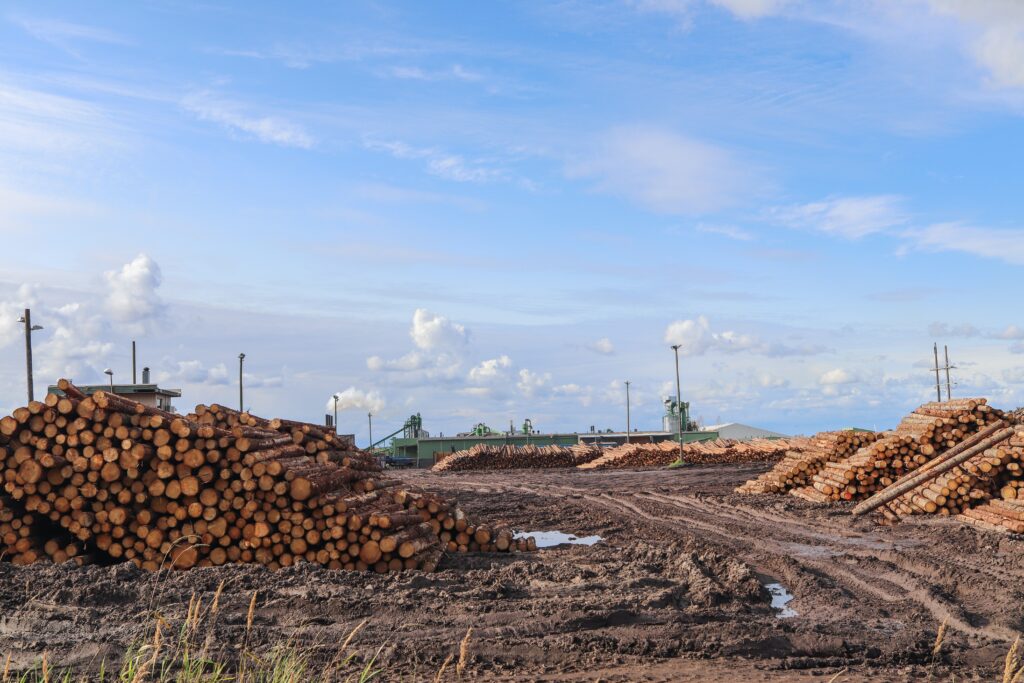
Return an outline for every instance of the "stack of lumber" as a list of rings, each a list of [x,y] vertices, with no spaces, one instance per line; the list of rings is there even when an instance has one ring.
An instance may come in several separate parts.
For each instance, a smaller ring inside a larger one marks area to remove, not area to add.
[[[1024,534],[1024,501],[996,499],[973,508],[968,509],[956,517],[960,520],[988,530]]]
[[[902,420],[895,430],[885,433],[878,439],[847,458],[827,463],[813,477],[810,485],[792,489],[789,494],[816,502],[863,499],[891,485],[903,475],[927,463],[938,454],[952,447],[986,426],[1002,419],[1001,412],[989,408],[984,398],[928,403],[918,408]]]
[[[404,488],[398,480],[385,479],[378,464],[364,453],[334,448],[331,433],[320,426],[282,420],[266,420],[224,409],[198,409],[191,417],[175,415],[101,390],[88,397],[65,379],[57,384],[64,395],[52,394],[0,420],[0,471],[16,517],[30,515],[35,530],[48,521],[101,561],[130,561],[147,570],[255,562],[277,569],[303,560],[334,568],[385,571],[434,568],[443,550],[518,550],[531,548],[530,540],[511,542],[509,532],[471,524],[453,503]]]
[[[499,470],[535,468],[569,468],[588,462],[600,456],[602,452],[598,447],[579,445],[570,447],[558,446],[539,446],[531,444],[522,446],[478,444],[469,449],[456,452],[437,462],[432,469],[436,471]]]
[[[877,439],[877,435],[871,432],[843,430],[815,434],[801,447],[787,451],[781,461],[770,470],[737,488],[737,493],[756,494],[775,494],[784,493],[794,488],[810,485],[812,479],[827,463],[846,458]]]
[[[749,441],[715,439],[682,444],[682,462],[690,464],[744,463],[778,460],[788,450],[800,448],[805,440],[801,439],[756,439]],[[579,466],[580,469],[610,469],[656,467],[663,467],[678,461],[680,456],[680,448],[677,442],[665,441],[653,444],[625,444],[608,450],[600,457]]]

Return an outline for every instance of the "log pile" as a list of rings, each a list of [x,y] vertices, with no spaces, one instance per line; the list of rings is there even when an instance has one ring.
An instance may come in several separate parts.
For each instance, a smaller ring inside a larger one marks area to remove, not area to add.
[[[988,530],[1007,533],[1024,534],[1024,502],[1015,500],[1004,500],[996,499],[973,508],[968,509],[956,517],[960,520]]]
[[[784,493],[792,489],[810,485],[813,477],[828,463],[846,458],[877,439],[877,435],[871,432],[840,430],[842,431],[822,432],[810,437],[804,446],[787,451],[781,461],[770,470],[737,488],[737,493],[756,494],[775,494]]]
[[[903,475],[924,465],[945,450],[953,447],[970,435],[1002,418],[1002,414],[987,405],[985,399],[962,399],[942,403],[934,402],[923,405],[902,420],[895,430],[885,433],[877,440],[847,458],[827,463],[812,478],[810,485],[792,489],[790,494],[816,502],[863,499],[891,485]]]
[[[682,444],[682,461],[689,464],[706,464],[760,462],[778,460],[786,451],[802,447],[804,439],[756,439],[749,441],[716,439]],[[609,449],[600,457],[579,466],[580,469],[609,469],[663,467],[679,460],[680,450],[678,442],[665,441],[652,444],[626,444]]]
[[[478,444],[467,450],[459,451],[445,457],[433,466],[433,471],[502,470],[536,468],[570,468],[590,461],[600,456],[602,452],[600,448],[586,445],[576,445],[571,447],[557,446],[539,446],[531,444],[520,446],[505,444],[500,445]]]
[[[199,406],[191,416],[177,416],[101,390],[88,397],[66,380],[60,380],[62,395],[52,394],[0,420],[0,466],[11,519],[0,523],[24,562],[46,555],[57,561],[80,556],[106,561],[130,561],[146,570],[256,562],[274,569],[304,560],[337,569],[388,571],[434,568],[443,551],[510,551],[534,548],[528,539],[513,541],[510,532],[472,524],[453,503],[403,487],[400,481],[385,478],[377,462],[366,454],[338,447],[326,428],[284,420],[267,420],[218,406]],[[33,539],[26,544],[13,536]]]

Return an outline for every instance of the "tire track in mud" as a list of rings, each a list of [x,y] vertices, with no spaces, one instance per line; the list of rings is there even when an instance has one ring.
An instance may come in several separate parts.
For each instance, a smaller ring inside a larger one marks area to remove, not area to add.
[[[513,490],[540,496],[582,500],[624,515],[622,522],[641,520],[672,530],[698,529],[705,536],[738,550],[758,569],[771,571],[780,557],[803,568],[825,576],[851,593],[890,604],[909,602],[928,613],[938,623],[946,622],[960,633],[1010,642],[1017,636],[1013,630],[994,624],[979,626],[972,625],[964,610],[937,596],[919,581],[929,579],[921,574],[920,561],[904,561],[900,554],[899,539],[888,540],[820,521],[808,522],[758,508],[715,500],[709,495],[664,494],[646,490],[615,495],[605,492],[596,495],[588,489],[554,483],[516,485],[474,481],[460,483],[498,490]],[[983,563],[963,558],[966,567],[997,579],[1021,578],[1009,572],[1001,572]],[[843,556],[855,557],[872,565],[862,569],[838,565]],[[652,512],[641,506],[645,504],[670,508],[673,514]],[[799,552],[788,552],[795,546],[804,546],[809,557]],[[931,574],[942,567],[937,561],[929,567]],[[752,562],[751,552],[759,559]]]

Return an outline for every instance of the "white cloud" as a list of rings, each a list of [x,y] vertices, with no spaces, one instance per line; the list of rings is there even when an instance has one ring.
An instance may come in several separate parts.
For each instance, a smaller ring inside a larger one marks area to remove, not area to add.
[[[179,382],[212,386],[223,386],[229,384],[229,374],[226,366],[223,362],[207,369],[200,360],[191,360],[174,362],[172,369],[159,372],[156,376],[157,383]]]
[[[997,338],[1007,340],[1020,340],[1024,339],[1024,329],[1018,326],[1010,324],[1004,330],[996,335]]]
[[[921,229],[907,231],[905,235],[917,248],[928,251],[945,252],[960,252],[982,257],[999,260],[1015,265],[1024,265],[1024,229],[998,229],[975,227],[959,223],[952,222],[931,225]]]
[[[823,386],[850,384],[856,381],[856,378],[846,370],[841,368],[836,368],[823,373],[819,378],[818,383]]]
[[[849,239],[858,239],[871,234],[887,231],[905,224],[907,219],[900,208],[901,198],[890,195],[833,198],[807,204],[777,208],[771,212],[772,219],[788,227],[813,230]]]
[[[730,152],[720,147],[666,130],[643,126],[633,126],[612,129],[598,142],[593,156],[567,168],[570,177],[595,178],[598,191],[624,197],[654,211],[672,214],[686,214],[712,211],[731,203],[737,195],[748,190],[751,179]]]
[[[22,18],[15,21],[26,31],[36,39],[56,45],[70,52],[69,43],[76,41],[88,41],[119,45],[129,45],[130,41],[115,33],[105,29],[74,23],[55,20]]]
[[[428,351],[463,346],[467,342],[468,334],[464,326],[460,324],[454,323],[444,316],[434,314],[419,307],[414,313],[410,335],[418,348]]]
[[[426,161],[428,171],[432,174],[450,180],[462,182],[482,183],[502,179],[507,175],[503,170],[479,161],[468,161],[463,156],[449,153],[438,148],[418,148],[399,141],[381,141],[368,140],[363,143],[367,149],[386,152],[397,159],[420,160]]]
[[[745,334],[733,331],[714,332],[706,316],[700,316],[694,320],[682,320],[673,322],[667,327],[664,337],[665,342],[672,345],[679,344],[681,356],[701,356],[709,352],[733,353],[742,352],[750,352],[772,357],[807,356],[823,353],[828,350],[820,346],[797,347],[777,342],[766,342],[753,335]]]
[[[550,383],[552,374],[548,373],[539,374],[524,368],[519,371],[519,380],[517,383],[517,387],[522,394],[528,398],[533,397],[541,389]]]
[[[466,82],[478,82],[484,79],[482,75],[467,69],[458,64],[456,64],[447,69],[438,71],[430,71],[414,66],[394,66],[387,70],[387,74],[393,78],[431,82],[450,80],[456,80]]]
[[[725,225],[714,225],[701,223],[696,226],[697,231],[705,233],[721,235],[737,241],[751,241],[755,239],[753,234],[749,232],[733,226]]]
[[[597,353],[604,355],[611,355],[615,353],[614,345],[610,339],[606,337],[597,340],[588,346],[587,348]]]
[[[991,74],[994,85],[1006,87],[1024,87],[1024,4],[1016,0],[930,0],[930,5],[935,11],[955,17],[959,21],[974,29],[970,52],[975,61]]]
[[[740,19],[748,20],[760,18],[778,13],[785,5],[789,4],[791,0],[710,0],[713,4],[728,10]]]
[[[974,326],[966,323],[954,325],[940,322],[933,322],[928,327],[928,334],[933,337],[976,337],[981,335],[980,330]]]
[[[498,358],[494,359],[485,360],[469,371],[469,381],[476,383],[487,383],[506,376],[508,369],[512,366],[512,362],[508,355],[503,355]]]
[[[350,410],[365,410],[375,413],[382,411],[386,405],[385,399],[377,391],[365,391],[351,386],[346,389],[331,395],[326,404],[326,411],[331,414],[335,407],[334,395],[338,395],[337,407],[339,411]]]
[[[254,137],[262,142],[288,147],[311,149],[317,142],[303,127],[277,116],[254,116],[245,112],[245,106],[221,100],[206,92],[197,92],[189,95],[181,101],[181,106],[201,120],[217,123],[231,130],[241,132]]]
[[[158,264],[146,254],[141,254],[117,271],[110,271],[104,274],[107,286],[106,307],[113,319],[146,330],[164,313],[165,307],[157,291],[162,283],[162,275]]]

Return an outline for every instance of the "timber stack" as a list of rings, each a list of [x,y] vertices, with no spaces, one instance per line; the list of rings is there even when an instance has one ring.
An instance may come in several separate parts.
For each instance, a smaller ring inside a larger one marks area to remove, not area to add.
[[[337,569],[388,571],[435,568],[443,551],[507,551],[532,549],[531,539],[513,539],[510,531],[472,524],[453,503],[415,491],[385,477],[376,461],[362,452],[340,448],[329,429],[290,420],[267,420],[221,407],[200,407],[190,416],[175,415],[102,390],[87,396],[65,379],[58,384],[63,395],[52,394],[0,420],[0,463],[11,520],[0,515],[0,530],[19,547],[16,535],[33,540],[21,543],[22,562],[47,557],[57,561],[78,556],[107,561],[131,561],[146,570],[257,562],[274,569],[304,560]]]
[[[539,446],[531,444],[520,446],[505,444],[500,445],[478,444],[467,450],[459,451],[445,457],[433,466],[433,471],[503,470],[537,468],[571,468],[599,457],[602,453],[601,449],[593,446],[577,445],[571,447],[557,446]]]
[[[878,439],[847,458],[827,463],[812,478],[810,485],[792,489],[790,494],[815,502],[864,499],[889,486],[905,474],[927,463],[938,454],[955,446],[963,440],[986,426],[1002,419],[1002,412],[992,409],[982,398],[927,403],[905,417],[893,431],[885,433]]]
[[[776,461],[788,450],[802,447],[805,439],[756,439],[749,441],[715,439],[706,441],[684,443],[681,452],[679,442],[667,441],[650,444],[626,444],[609,449],[600,457],[578,467],[582,469],[607,469],[663,467],[679,461],[681,453],[683,463],[691,464],[713,464]]]
[[[770,470],[737,488],[737,493],[756,494],[768,493],[775,494],[784,493],[792,489],[810,485],[814,476],[828,463],[846,458],[877,439],[877,435],[871,432],[848,430],[816,433],[803,445],[795,449],[787,450],[783,458]]]

